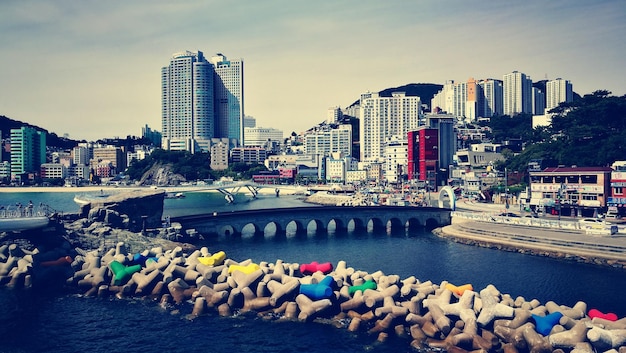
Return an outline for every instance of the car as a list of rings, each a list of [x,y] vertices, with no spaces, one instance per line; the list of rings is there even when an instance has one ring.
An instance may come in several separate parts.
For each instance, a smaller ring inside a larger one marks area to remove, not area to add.
[[[538,218],[540,217],[536,214],[528,214],[523,217],[525,218]]]
[[[594,228],[598,229],[601,228],[605,228],[606,225],[610,225],[610,222],[607,222],[597,218],[583,218],[579,220],[579,222],[582,228]]]
[[[600,219],[596,218],[584,218],[579,220],[580,223],[596,224],[600,223],[604,223],[604,221]]]
[[[502,213],[497,216],[506,217],[520,217],[520,216],[514,213],[508,212],[504,212],[506,213]]]

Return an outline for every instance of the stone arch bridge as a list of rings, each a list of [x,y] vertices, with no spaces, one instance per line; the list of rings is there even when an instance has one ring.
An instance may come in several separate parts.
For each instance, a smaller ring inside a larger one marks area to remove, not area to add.
[[[430,229],[451,224],[451,210],[431,207],[381,206],[360,206],[356,207],[336,206],[324,206],[322,207],[304,207],[251,210],[215,213],[176,217],[171,218],[170,221],[181,225],[183,231],[195,230],[204,236],[239,236],[243,233],[258,236],[264,236],[270,234],[301,234],[309,232],[368,230],[366,231],[383,230],[394,232],[423,227]]]

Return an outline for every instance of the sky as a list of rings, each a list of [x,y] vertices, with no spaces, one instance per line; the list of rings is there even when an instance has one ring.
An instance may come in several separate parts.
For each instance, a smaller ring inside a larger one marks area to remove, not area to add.
[[[246,1],[146,0],[126,1],[22,0],[0,2],[0,115],[32,124],[73,139],[93,141],[106,137],[140,136],[143,125],[161,131],[160,71],[175,52],[200,50],[208,57],[217,53],[244,61],[244,112],[257,120],[257,126],[281,129],[286,134],[303,131],[325,120],[329,107],[346,107],[358,99],[361,93],[377,91],[410,83],[443,83],[447,80],[462,82],[472,77],[501,79],[504,74],[517,70],[530,76],[534,81],[559,78],[570,80],[576,93],[583,95],[599,90],[608,90],[618,97],[626,94],[626,0],[485,0],[477,1],[455,0],[341,0],[337,1],[283,0]]]

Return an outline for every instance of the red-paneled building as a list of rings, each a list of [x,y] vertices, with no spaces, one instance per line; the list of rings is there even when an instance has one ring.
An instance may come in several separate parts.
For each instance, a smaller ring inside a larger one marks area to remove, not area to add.
[[[439,154],[439,141],[438,139],[439,133],[438,129],[428,128],[421,128],[414,131],[409,131],[407,136],[408,144],[408,180],[414,180],[427,181],[431,185],[437,185],[436,177]]]

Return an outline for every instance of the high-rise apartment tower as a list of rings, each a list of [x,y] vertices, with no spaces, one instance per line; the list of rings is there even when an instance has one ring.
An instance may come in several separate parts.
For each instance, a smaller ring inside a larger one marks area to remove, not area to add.
[[[194,52],[186,51],[173,54],[169,65],[161,69],[162,91],[162,148],[169,150],[185,150],[193,153],[210,150],[211,138],[228,138],[232,146],[243,144],[243,61],[228,62],[225,56],[219,54],[208,61],[201,51]]]

